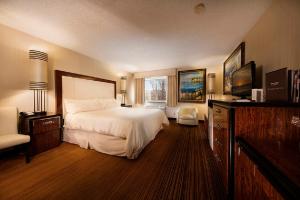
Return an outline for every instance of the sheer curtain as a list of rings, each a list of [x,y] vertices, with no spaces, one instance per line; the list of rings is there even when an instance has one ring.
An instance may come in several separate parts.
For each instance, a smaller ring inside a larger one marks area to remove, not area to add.
[[[135,81],[135,104],[143,104],[144,102],[144,94],[145,86],[145,82],[144,78],[136,78]]]
[[[167,106],[170,107],[175,107],[177,104],[176,91],[177,93],[177,82],[176,75],[171,75],[173,76],[168,76],[168,91]]]

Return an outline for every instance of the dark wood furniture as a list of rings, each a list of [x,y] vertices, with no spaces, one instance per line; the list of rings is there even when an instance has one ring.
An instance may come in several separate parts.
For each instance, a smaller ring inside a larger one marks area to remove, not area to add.
[[[270,103],[266,102],[259,103],[251,102],[240,102],[228,101],[210,100],[209,105],[213,107],[213,149],[216,160],[218,164],[218,170],[227,193],[228,199],[234,199],[235,195],[239,200],[242,194],[246,198],[245,192],[246,188],[243,188],[243,192],[241,194],[239,188],[243,185],[248,185],[248,187],[255,187],[252,191],[257,189],[256,184],[249,186],[249,184],[244,182],[249,181],[249,177],[253,170],[250,173],[251,168],[244,151],[241,157],[238,157],[239,146],[235,141],[235,137],[238,136],[250,139],[254,143],[260,141],[260,146],[267,145],[267,141],[277,141],[296,146],[299,146],[300,136],[300,127],[294,124],[297,120],[300,121],[300,105],[298,104],[281,103],[277,102]],[[262,173],[262,176],[266,181],[270,185],[276,184]],[[238,178],[236,172],[236,171],[241,170],[244,172],[242,176]],[[294,159],[293,155],[300,152],[295,151],[291,156]],[[274,187],[276,191],[281,194],[281,191]],[[252,162],[252,166],[257,166]],[[281,168],[277,164],[276,167]],[[274,159],[280,159],[275,157]]]
[[[62,138],[62,116],[59,114],[54,114],[48,113],[45,115],[36,115],[32,116],[20,115],[20,119],[19,121],[20,125],[19,128],[21,133],[30,135],[31,138],[29,150],[31,156],[35,155],[42,152],[57,146],[61,144]]]
[[[238,151],[236,157],[236,169],[235,173],[236,179],[235,195],[236,199],[245,199],[246,195],[248,199],[299,199],[300,195],[300,149],[298,145],[297,146],[284,142],[280,142],[276,140],[261,140],[255,141],[249,138],[237,137],[236,140],[238,147]]]
[[[213,124],[214,138],[213,142],[214,150],[213,148],[214,155],[218,164],[217,165],[219,173],[221,176],[222,183],[224,186],[226,191],[228,191],[228,170],[229,162],[228,164],[229,159],[228,155],[229,143],[229,113],[228,109],[215,105],[217,106],[213,106],[213,118],[214,122]]]
[[[131,105],[121,105],[121,107],[134,107]]]
[[[19,151],[24,152],[25,158],[25,162],[28,163],[30,162],[30,144],[29,142],[27,143],[22,144],[7,148],[3,149],[0,150],[0,158],[1,158],[6,155],[4,154],[9,154],[11,152],[15,150],[21,150]]]

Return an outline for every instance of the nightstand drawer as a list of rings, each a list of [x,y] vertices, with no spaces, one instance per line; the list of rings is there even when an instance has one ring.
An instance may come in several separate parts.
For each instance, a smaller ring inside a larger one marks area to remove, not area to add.
[[[38,119],[33,121],[32,124],[32,132],[33,134],[37,134],[50,131],[52,130],[59,129],[61,127],[60,123],[60,117],[58,116],[55,117],[47,118]]]
[[[35,136],[31,138],[30,154],[32,155],[35,155],[39,153],[43,152],[60,145],[61,141],[61,138],[60,131],[58,128],[57,130],[53,130],[48,132],[44,132],[43,134],[39,134],[33,135]]]

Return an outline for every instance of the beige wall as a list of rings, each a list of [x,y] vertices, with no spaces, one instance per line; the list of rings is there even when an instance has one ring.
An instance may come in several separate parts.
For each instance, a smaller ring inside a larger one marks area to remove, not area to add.
[[[113,70],[110,66],[83,55],[59,46],[47,42],[7,27],[0,25],[0,66],[1,70],[0,77],[0,106],[17,106],[22,111],[33,111],[33,95],[32,91],[28,90],[29,78],[29,66],[28,51],[29,49],[42,50],[48,53],[49,57],[49,93],[48,98],[49,102],[48,111],[55,111],[54,86],[54,80],[53,75],[54,69],[56,69],[98,77],[119,81],[118,75],[122,74],[122,72]],[[116,88],[120,88],[118,84]]]
[[[147,71],[134,73],[134,78],[144,78],[148,77],[163,76],[167,76],[176,75],[176,68],[169,68],[171,69],[166,69],[150,71]]]
[[[246,47],[246,62],[253,60],[256,62],[257,67],[262,69],[263,75],[263,86],[264,82],[265,73],[285,67],[294,68],[300,68],[300,0],[274,0],[270,7],[263,15],[256,24],[245,37]]]

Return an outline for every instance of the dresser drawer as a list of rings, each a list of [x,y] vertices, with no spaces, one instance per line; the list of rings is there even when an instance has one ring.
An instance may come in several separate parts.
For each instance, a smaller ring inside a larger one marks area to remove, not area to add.
[[[229,112],[228,109],[218,106],[214,106],[213,109],[213,113],[214,127],[219,129],[228,128],[228,116]]]
[[[50,131],[53,130],[59,129],[61,126],[60,117],[58,116],[55,117],[47,118],[38,119],[33,121],[32,124],[32,132],[33,134],[37,134]]]
[[[229,147],[228,149],[229,143],[229,110],[225,108],[218,106],[214,105],[213,108],[213,127],[214,139],[213,137],[214,145],[214,154],[216,158],[217,164],[217,168],[218,168],[221,179],[226,191],[228,190],[228,153]]]

